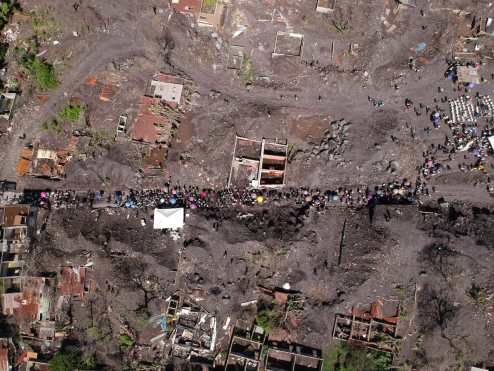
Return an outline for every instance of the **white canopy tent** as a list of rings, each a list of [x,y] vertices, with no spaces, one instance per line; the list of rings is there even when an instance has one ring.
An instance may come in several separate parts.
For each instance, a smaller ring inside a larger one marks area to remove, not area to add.
[[[172,209],[154,209],[154,229],[178,229],[183,228],[184,224],[184,208],[174,208]]]

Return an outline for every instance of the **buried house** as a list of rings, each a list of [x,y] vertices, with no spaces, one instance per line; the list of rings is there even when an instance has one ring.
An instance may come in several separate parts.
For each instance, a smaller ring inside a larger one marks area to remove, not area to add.
[[[401,338],[398,336],[397,329],[400,316],[400,303],[397,301],[380,299],[366,307],[356,307],[352,308],[351,314],[336,314],[333,332],[333,339],[341,340],[358,344],[381,351],[390,353],[394,353],[396,350]]]
[[[168,306],[165,314],[168,338],[171,346],[171,352],[173,356],[181,359],[188,360],[212,357],[215,347],[217,334],[216,321],[216,317],[197,304],[190,298],[184,295],[174,294],[168,301]]]
[[[285,186],[285,174],[287,162],[288,148],[286,141],[282,142],[277,140],[267,139],[257,140],[236,136],[231,169],[227,187],[260,188],[279,188]]]
[[[66,147],[58,150],[46,148],[38,142],[25,147],[21,150],[20,157],[16,167],[16,172],[18,176],[30,176],[44,178],[54,180],[61,180],[65,175],[65,167],[70,161],[78,141],[78,138],[72,137]]]

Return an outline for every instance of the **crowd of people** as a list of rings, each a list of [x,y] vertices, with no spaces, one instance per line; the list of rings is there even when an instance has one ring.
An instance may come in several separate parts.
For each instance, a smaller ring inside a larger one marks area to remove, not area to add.
[[[443,172],[452,169],[450,164],[454,159],[459,160],[456,165],[460,171],[465,172],[475,170],[486,171],[486,160],[492,151],[491,144],[488,139],[494,135],[494,113],[491,109],[485,105],[485,97],[478,95],[472,97],[468,97],[467,103],[472,105],[474,114],[472,117],[474,121],[457,123],[440,107],[436,106],[430,117],[432,123],[435,128],[440,128],[442,123],[449,129],[449,133],[445,135],[443,143],[431,143],[428,149],[423,152],[423,163],[418,169],[419,174],[426,179]],[[414,104],[409,100],[405,100],[405,109],[409,109]],[[432,129],[431,127],[427,127],[429,133]]]
[[[160,189],[117,191],[112,192],[98,191],[89,191],[85,192],[72,190],[40,191],[27,191],[18,195],[17,202],[27,203],[40,207],[50,209],[75,208],[103,208],[107,207],[140,208],[144,207],[161,208],[183,207],[188,209],[209,208],[222,208],[244,206],[260,206],[274,203],[281,205],[290,204],[302,206],[309,206],[319,209],[332,205],[343,205],[356,207],[382,203],[389,204],[414,204],[419,196],[429,194],[425,184],[419,178],[414,185],[410,180],[395,181],[372,187],[363,186],[354,188],[341,187],[333,190],[323,190],[319,188],[292,188],[259,190],[230,188],[217,190],[204,189],[194,186],[178,186],[166,185]]]

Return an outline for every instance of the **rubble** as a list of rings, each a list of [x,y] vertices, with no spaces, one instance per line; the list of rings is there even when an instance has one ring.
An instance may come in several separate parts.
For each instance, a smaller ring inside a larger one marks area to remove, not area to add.
[[[349,147],[348,130],[352,124],[344,120],[330,122],[330,129],[326,130],[324,136],[321,140],[320,144],[312,147],[310,157],[320,158],[324,158],[330,161],[344,162],[344,153]]]

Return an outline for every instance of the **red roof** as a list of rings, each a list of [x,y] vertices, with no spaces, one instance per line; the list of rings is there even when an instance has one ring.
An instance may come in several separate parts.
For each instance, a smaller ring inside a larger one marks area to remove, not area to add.
[[[23,286],[22,292],[14,293],[7,293],[2,295],[2,309],[4,315],[15,315],[17,322],[30,322],[38,320],[40,308],[40,303],[45,285],[44,279],[40,277],[31,277],[23,279],[22,288]]]
[[[116,95],[114,86],[109,84],[105,84],[102,88],[99,98],[99,99],[104,102],[108,102]]]
[[[169,138],[172,125],[170,121],[166,116],[155,113],[151,110],[153,106],[157,107],[162,106],[161,100],[158,98],[153,98],[142,96],[139,105],[139,111],[133,130],[132,138],[137,141],[141,141],[152,144],[159,142],[166,142]]]
[[[183,84],[183,80],[181,78],[174,76],[166,74],[160,73],[158,73],[153,76],[153,80],[166,83],[179,84]]]
[[[196,16],[200,13],[202,4],[202,0],[178,0],[178,3],[173,3],[172,1],[172,8],[177,12],[188,14],[192,14]]]

